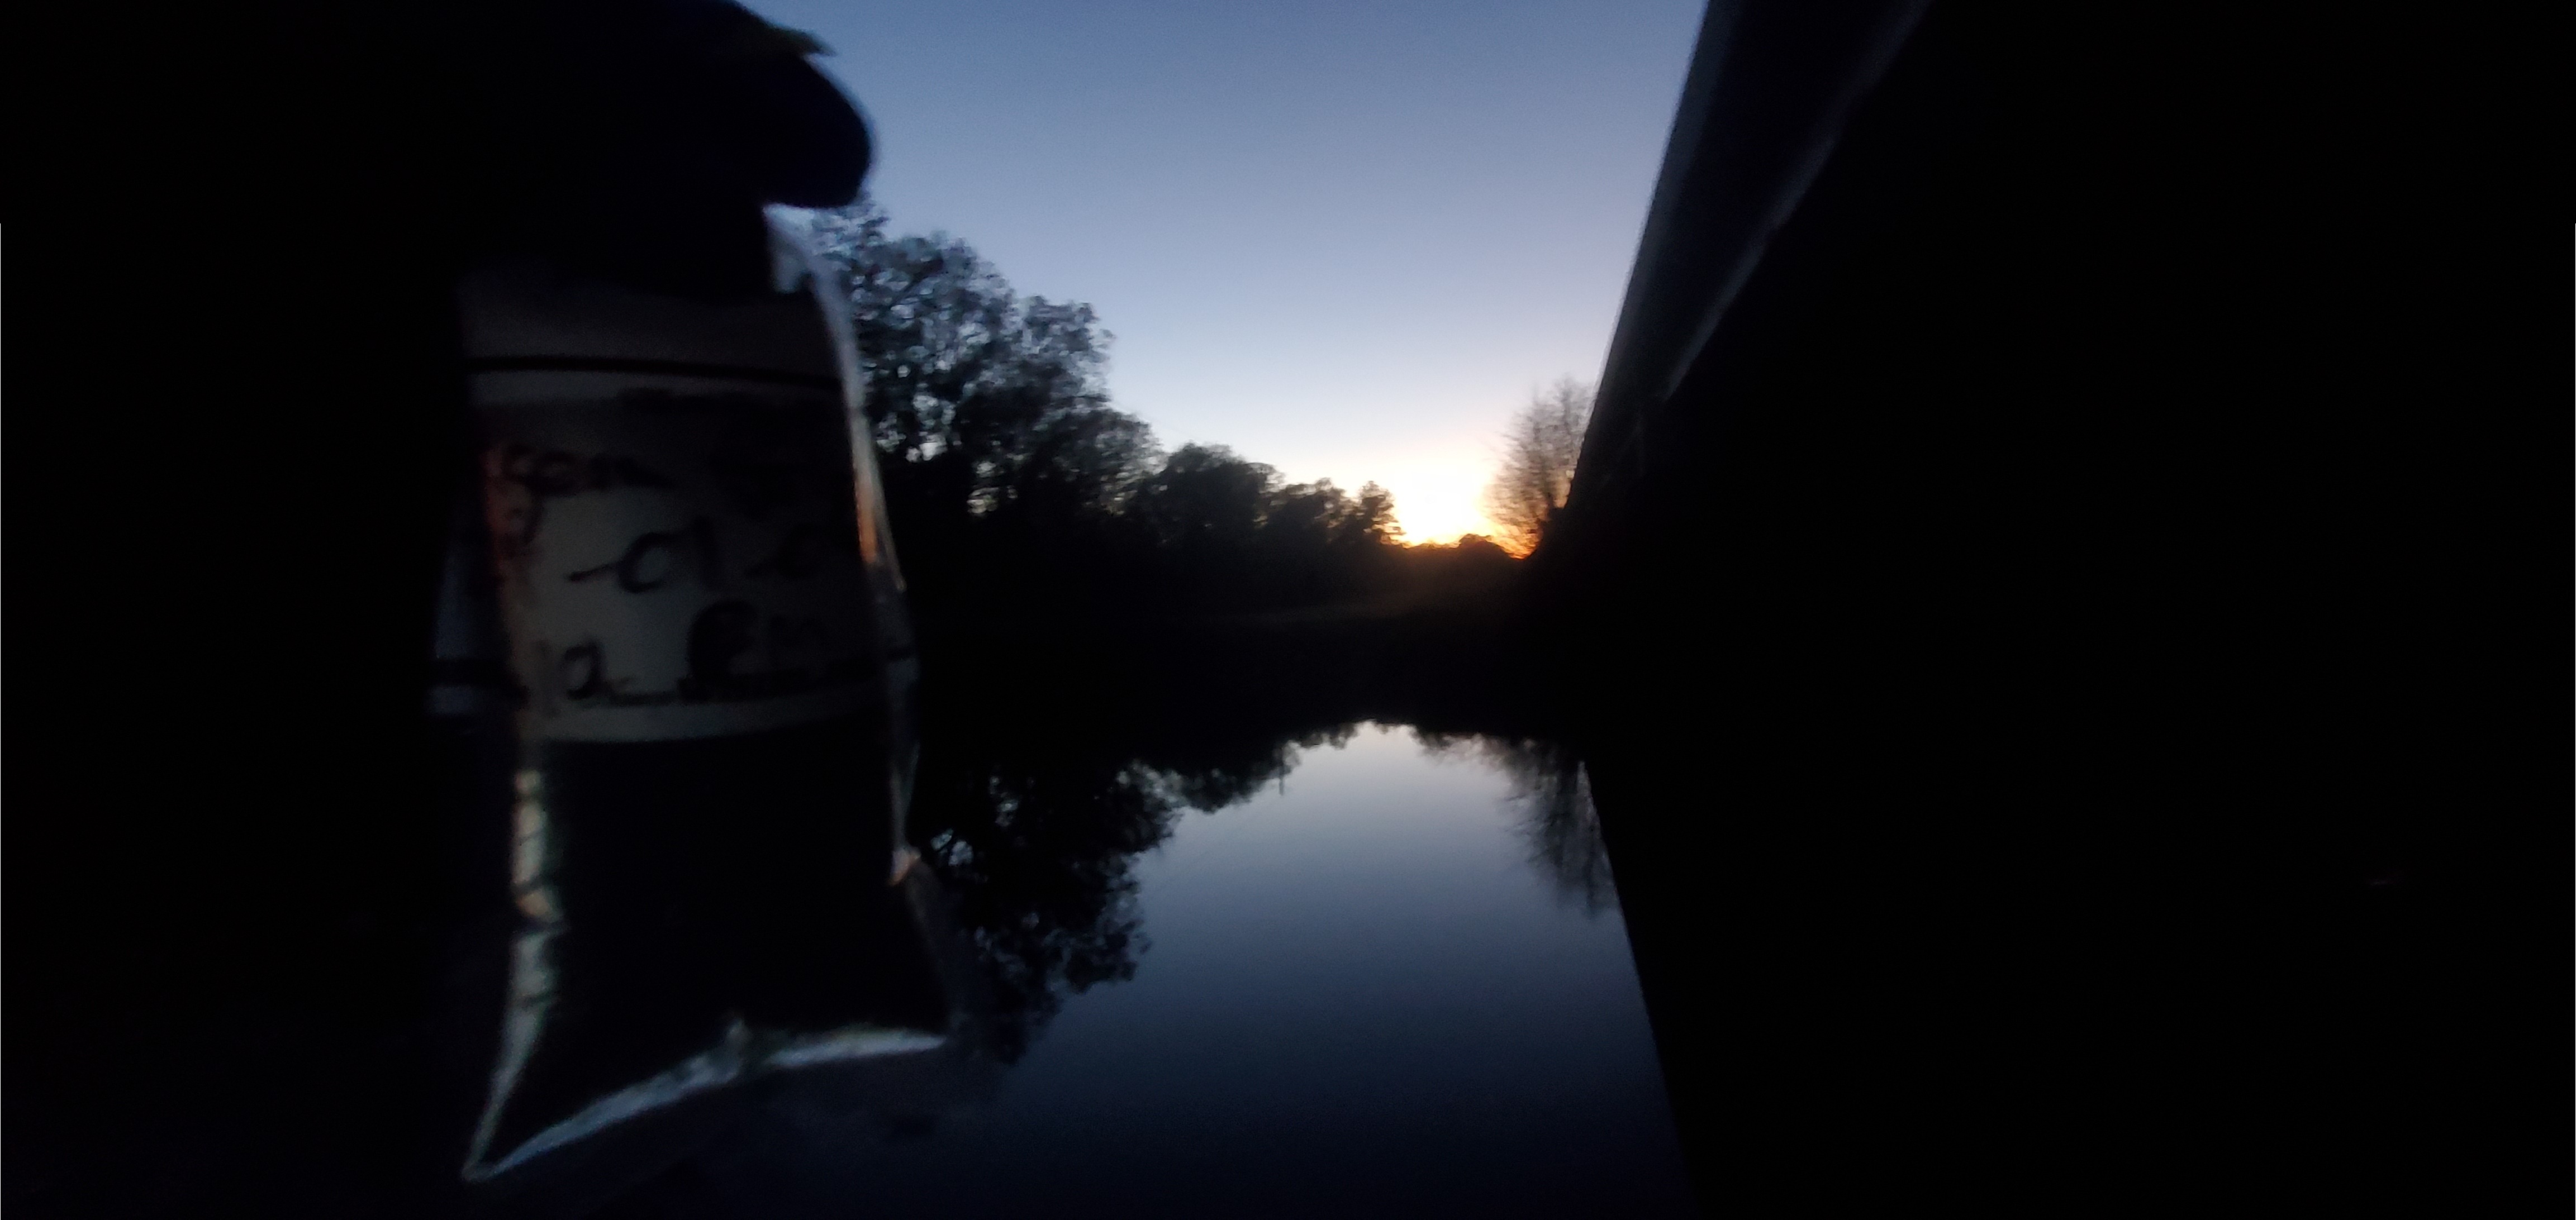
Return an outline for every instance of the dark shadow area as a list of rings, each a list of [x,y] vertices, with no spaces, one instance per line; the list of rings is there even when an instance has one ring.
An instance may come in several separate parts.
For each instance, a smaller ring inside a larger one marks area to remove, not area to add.
[[[1670,1080],[1712,1211],[1876,1210],[1946,1199],[2035,1214],[2124,1208],[2460,1206],[2464,1167],[2535,1149],[2538,1130],[2471,1136],[2453,1118],[2541,1078],[2486,1054],[2485,1018],[2527,985],[2471,966],[2506,913],[2566,883],[2479,862],[2507,837],[2545,834],[2562,855],[2566,724],[2563,638],[2516,653],[2479,644],[2516,604],[2564,618],[2564,588],[2540,596],[2495,549],[2493,523],[2566,479],[2477,453],[2450,402],[2536,401],[2448,354],[2479,345],[2443,302],[2462,299],[2442,176],[2394,182],[2385,157],[2456,166],[2459,130],[2417,126],[2430,91],[2361,66],[2412,57],[2345,23],[2251,22],[2243,29],[2133,14],[2036,22],[1937,3],[1712,10],[1562,533],[1530,561],[1564,638],[1580,640],[1581,737]]]
[[[1085,306],[1019,297],[961,241],[893,237],[864,205],[823,226],[849,279],[885,493],[918,622],[924,740],[910,822],[991,1003],[990,1058],[1025,1062],[1075,994],[1131,980],[1142,948],[1135,861],[1196,811],[1232,808],[1360,720],[1405,724],[1506,767],[1527,848],[1567,904],[1625,919],[1674,1108],[1711,1213],[2304,1213],[2362,1204],[2493,1215],[2468,1196],[2562,1155],[2558,1043],[2514,1038],[2514,1018],[2564,1012],[2561,959],[2483,960],[2566,890],[2565,547],[2520,553],[2498,523],[2563,522],[2564,401],[2513,382],[2525,335],[2475,312],[2487,167],[2536,159],[2493,133],[2521,102],[2441,100],[2430,23],[2208,20],[2156,10],[2034,24],[1952,4],[1713,8],[1578,481],[1537,553],[1402,545],[1384,492],[1303,483],[1213,446],[1166,452],[1104,393],[1101,322]],[[79,140],[77,267],[22,283],[19,384],[61,383],[9,416],[11,547],[5,1205],[14,1215],[466,1215],[459,1174],[501,1055],[517,906],[508,733],[421,722],[422,655],[468,435],[454,285],[471,258],[525,252],[678,297],[762,288],[761,204],[849,205],[867,166],[864,126],[792,39],[727,4],[209,9],[230,35],[108,80]],[[897,918],[813,860],[680,834],[660,859],[603,858],[585,898],[634,936],[570,958],[634,1023],[564,1012],[587,1037],[528,1130],[753,1010],[784,1025],[926,1021],[925,968],[869,935],[884,993],[795,976],[815,925]],[[724,1102],[809,1107],[821,1136],[909,1134],[983,1078],[950,1063],[921,1077],[773,1078]],[[730,1116],[710,1109],[589,1184],[637,1214],[725,1214],[690,1161]],[[886,821],[876,796],[784,774],[746,826],[823,847]],[[685,781],[620,770],[566,822],[613,828]],[[625,958],[670,913],[724,934]],[[2486,417],[2556,420],[2531,438],[2474,436]]]

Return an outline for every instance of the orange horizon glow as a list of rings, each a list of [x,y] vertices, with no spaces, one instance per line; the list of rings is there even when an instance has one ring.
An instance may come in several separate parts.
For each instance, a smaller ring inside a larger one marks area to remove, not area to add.
[[[1427,537],[1419,536],[1408,529],[1401,537],[1401,542],[1408,546],[1450,546],[1471,535],[1495,541],[1493,527],[1488,524],[1480,528],[1465,529]]]

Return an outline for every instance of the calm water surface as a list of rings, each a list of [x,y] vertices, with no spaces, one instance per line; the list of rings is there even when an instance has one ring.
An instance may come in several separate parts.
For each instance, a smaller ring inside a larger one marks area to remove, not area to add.
[[[698,1161],[695,1180],[710,1194],[759,1196],[769,1214],[925,1216],[1234,1215],[1690,1215],[1685,1179],[1626,937],[1578,771],[1535,744],[1429,737],[1401,728],[1365,724],[1284,754],[1258,793],[1206,810],[1175,807],[1159,842],[1128,860],[1117,915],[1133,975],[1060,988],[1060,1005],[1010,1066],[946,1085],[958,1098],[935,1124],[897,1131],[837,1112],[828,1097],[783,1098]]]

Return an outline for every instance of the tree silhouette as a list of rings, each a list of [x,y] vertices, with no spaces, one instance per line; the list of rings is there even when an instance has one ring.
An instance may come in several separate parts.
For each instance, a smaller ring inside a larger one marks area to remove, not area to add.
[[[1487,515],[1500,528],[1499,543],[1516,554],[1527,555],[1538,546],[1565,503],[1593,405],[1595,387],[1566,378],[1532,395],[1531,401],[1514,416],[1506,432],[1500,466],[1485,494]]]
[[[889,513],[924,618],[935,622],[1039,608],[1060,619],[1130,618],[1177,612],[1239,612],[1387,597],[1407,569],[1392,495],[1372,482],[1353,494],[1325,481],[1288,485],[1276,470],[1215,445],[1187,445],[1165,455],[1144,422],[1111,407],[1102,374],[1111,338],[1089,306],[1016,295],[1001,274],[965,243],[947,235],[894,236],[876,204],[865,202],[815,216],[813,233],[849,289],[859,356],[868,370],[867,428],[882,455]]]
[[[1510,551],[1477,539],[1441,547],[1406,547],[1391,493],[1373,482],[1352,493],[1327,481],[1288,484],[1275,469],[1217,445],[1191,444],[1165,454],[1144,422],[1111,406],[1103,375],[1111,338],[1090,306],[1022,296],[968,244],[948,235],[895,236],[873,201],[815,215],[813,229],[824,254],[841,269],[850,296],[859,356],[869,373],[865,425],[881,454],[889,515],[931,652],[945,630],[1017,630],[1034,619],[1094,631],[1189,615],[1240,615],[1330,605],[1393,605],[1486,599],[1507,585]],[[1559,432],[1579,436],[1581,395],[1570,389],[1552,399],[1558,415],[1524,414],[1520,466],[1546,470]],[[1562,503],[1562,478],[1539,478],[1549,504]]]
[[[1092,544],[1162,457],[1146,424],[1109,406],[1102,372],[1111,337],[1088,305],[1018,297],[1001,275],[966,243],[946,235],[893,237],[880,207],[865,199],[847,208],[817,214],[813,230],[824,255],[841,268],[850,296],[858,355],[870,374],[864,411],[884,466],[889,512],[907,556],[937,594],[958,583],[950,576],[989,567],[996,549]]]

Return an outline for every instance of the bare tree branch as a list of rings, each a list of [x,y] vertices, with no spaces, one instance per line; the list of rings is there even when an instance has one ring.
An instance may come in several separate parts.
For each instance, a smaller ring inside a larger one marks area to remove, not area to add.
[[[1514,416],[1507,432],[1501,465],[1485,493],[1487,516],[1498,528],[1497,541],[1515,554],[1526,555],[1535,549],[1564,505],[1593,404],[1594,386],[1565,378],[1532,396],[1531,402]]]

